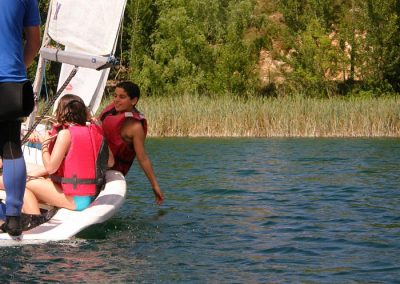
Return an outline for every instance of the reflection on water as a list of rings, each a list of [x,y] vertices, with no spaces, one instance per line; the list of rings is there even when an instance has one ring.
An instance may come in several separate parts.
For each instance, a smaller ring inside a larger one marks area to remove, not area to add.
[[[154,205],[153,195],[145,177],[136,165],[127,177],[129,190],[126,202],[116,216],[104,224],[97,225],[79,234],[77,239],[66,242],[3,248],[1,254],[1,282],[144,282],[169,283],[173,282],[232,283],[394,283],[400,279],[400,263],[397,258],[400,251],[399,166],[400,144],[398,139],[150,139],[147,146],[160,183],[166,195],[166,203],[160,207]]]

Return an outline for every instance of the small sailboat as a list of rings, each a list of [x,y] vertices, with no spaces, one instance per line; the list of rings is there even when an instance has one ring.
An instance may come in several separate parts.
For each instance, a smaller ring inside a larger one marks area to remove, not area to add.
[[[47,62],[60,62],[61,68],[58,84],[58,90],[55,96],[39,119],[35,119],[36,114],[32,113],[23,126],[26,131],[26,136],[35,129],[40,132],[46,129],[41,120],[53,104],[57,104],[60,97],[65,94],[74,94],[80,96],[94,114],[97,110],[101,101],[111,67],[117,62],[113,54],[114,54],[127,0],[50,0],[49,9],[43,37],[38,66],[33,87],[35,94],[40,94]],[[126,191],[126,183],[123,175],[119,172],[110,170],[106,174],[106,185],[89,208],[82,211],[73,211],[62,208],[47,222],[23,233],[18,244],[43,242],[69,239],[90,225],[103,222],[112,217],[122,205],[125,199]],[[41,149],[24,144],[23,151],[26,162],[31,164],[42,165]],[[0,233],[0,245],[12,245],[14,241],[7,233]],[[5,192],[0,190],[0,199],[4,200]],[[42,206],[46,211],[46,204]]]

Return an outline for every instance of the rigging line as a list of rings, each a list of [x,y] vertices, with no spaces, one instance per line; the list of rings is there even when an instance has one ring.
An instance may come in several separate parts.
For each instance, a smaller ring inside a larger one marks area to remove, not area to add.
[[[28,138],[33,131],[45,116],[50,109],[54,104],[55,102],[67,86],[72,79],[76,74],[78,70],[78,66],[75,66],[64,83],[60,88],[44,110],[43,111],[43,112],[40,116],[31,127],[30,127],[25,135],[22,140],[21,145],[25,144],[28,140]]]
[[[124,28],[123,19],[121,23],[120,38],[120,54],[119,67],[117,72],[114,78],[114,80],[117,80],[117,78],[121,70],[123,65],[122,64],[123,47],[123,38]]]

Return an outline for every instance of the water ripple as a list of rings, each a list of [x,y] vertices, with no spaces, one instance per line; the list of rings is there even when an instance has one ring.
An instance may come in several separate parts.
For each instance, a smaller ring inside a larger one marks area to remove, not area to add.
[[[78,236],[78,241],[1,249],[0,279],[4,282],[49,282],[186,283],[399,283],[400,275],[399,255],[400,251],[400,194],[399,139],[174,139],[150,139],[147,146],[161,186],[166,194],[166,202],[161,208],[155,207],[151,189],[146,178],[136,164],[128,176],[129,191],[126,202],[117,215],[107,223],[90,228]]]

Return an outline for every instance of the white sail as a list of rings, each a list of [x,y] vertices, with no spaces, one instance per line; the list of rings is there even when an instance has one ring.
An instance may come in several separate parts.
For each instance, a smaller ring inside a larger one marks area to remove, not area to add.
[[[49,19],[48,34],[54,41],[65,46],[65,51],[96,56],[105,56],[112,55],[115,51],[118,34],[126,4],[126,0],[52,0],[50,9],[51,13]],[[103,70],[99,70],[81,67],[62,93],[60,97],[68,93],[80,96],[89,107],[94,114],[97,110],[102,98],[108,76],[110,71],[109,68]],[[58,90],[62,86],[73,68],[73,66],[63,63],[61,69],[58,84]],[[58,101],[54,104],[57,105]]]
[[[74,50],[81,51],[85,53],[96,55],[106,55],[111,53],[114,47],[119,27],[125,6],[125,0],[57,0],[52,2],[51,14],[48,32],[51,38],[57,42]]]

